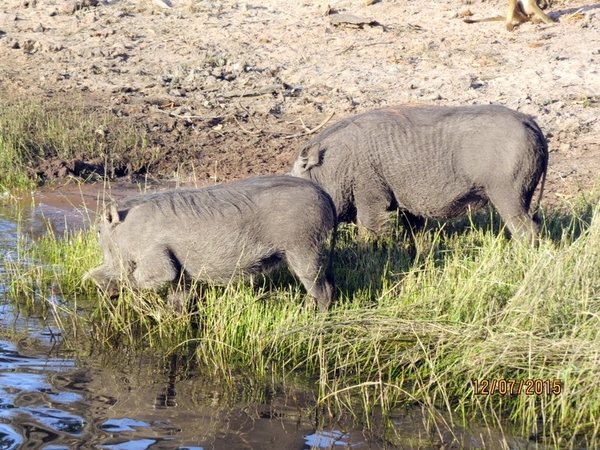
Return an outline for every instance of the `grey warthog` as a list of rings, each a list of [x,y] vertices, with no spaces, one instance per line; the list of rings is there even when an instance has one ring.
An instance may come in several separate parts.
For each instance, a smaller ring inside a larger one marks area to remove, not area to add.
[[[225,285],[236,275],[248,276],[259,273],[282,261],[298,276],[310,296],[316,299],[320,310],[327,310],[332,300],[334,286],[331,262],[337,222],[335,208],[329,195],[315,183],[288,176],[264,176],[198,189],[181,189],[130,197],[107,206],[99,232],[99,243],[104,255],[104,264],[87,272],[83,280],[91,279],[112,297],[118,294],[118,281],[126,281],[134,288],[155,289],[170,282],[172,300],[179,309],[193,280]],[[329,251],[326,243],[333,232]]]
[[[514,236],[524,242],[537,243],[538,226],[529,213],[533,193],[541,178],[545,179],[548,160],[547,143],[539,127],[531,117],[501,106],[480,105],[460,107],[423,107],[401,106],[371,111],[344,119],[324,130],[299,150],[290,174],[316,181],[332,196],[340,221],[354,221],[376,234],[382,231],[388,218],[388,211],[400,209],[411,219],[424,218],[445,219],[454,218],[481,207],[489,201],[493,204]]]

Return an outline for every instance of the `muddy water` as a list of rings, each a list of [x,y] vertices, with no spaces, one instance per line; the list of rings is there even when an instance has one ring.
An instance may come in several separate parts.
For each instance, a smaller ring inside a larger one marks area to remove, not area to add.
[[[62,350],[59,330],[51,321],[18,314],[4,286],[0,286],[0,433],[0,449],[111,449],[126,450],[159,449],[269,449],[273,450],[415,448],[534,448],[528,439],[508,438],[503,432],[492,430],[465,431],[457,427],[449,429],[442,420],[429,418],[419,407],[398,412],[386,434],[363,430],[360,426],[343,420],[331,421],[325,425],[314,408],[314,394],[309,390],[261,392],[248,380],[240,380],[239,385],[226,388],[193,376],[182,376],[175,360],[167,364],[146,359],[127,359],[127,355],[107,361],[77,361]],[[44,190],[22,199],[23,208],[19,216],[14,207],[0,207],[0,248],[5,258],[14,250],[19,232],[33,235],[87,225],[93,221],[97,206],[107,196],[103,187],[76,187]],[[116,198],[140,191],[138,185],[111,185],[110,196]],[[18,332],[19,338],[8,339],[6,331]]]
[[[20,206],[26,208],[29,219],[27,231],[35,233],[45,232],[45,227],[48,222],[60,233],[68,223],[69,228],[84,226],[94,221],[95,214],[103,203],[112,199],[118,199],[134,194],[180,187],[204,187],[207,182],[197,183],[169,183],[165,182],[160,184],[148,182],[142,184],[123,181],[115,183],[107,184],[66,185],[55,189],[50,187],[42,189],[30,195],[21,195],[19,199]]]
[[[5,449],[33,448],[38,449],[104,448],[109,449],[231,449],[264,448],[299,449],[312,448],[312,443],[319,442],[318,448],[329,448],[328,440],[344,446],[351,444],[363,449],[364,438],[358,434],[329,431],[317,432],[308,420],[300,420],[295,405],[286,405],[284,397],[265,403],[247,403],[242,406],[225,408],[219,405],[220,392],[213,386],[203,385],[202,380],[174,380],[164,374],[162,367],[153,367],[146,362],[135,364],[133,370],[85,367],[64,356],[53,356],[48,347],[35,343],[36,348],[0,341],[0,448]],[[204,390],[207,397],[214,398],[214,405],[196,402],[199,390]]]

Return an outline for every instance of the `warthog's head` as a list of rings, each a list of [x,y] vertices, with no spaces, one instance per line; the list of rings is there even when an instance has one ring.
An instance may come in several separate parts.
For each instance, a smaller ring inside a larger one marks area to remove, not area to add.
[[[111,298],[116,298],[119,294],[119,288],[118,284],[115,279],[108,275],[106,266],[104,264],[96,268],[92,269],[86,273],[82,279],[83,284],[84,283],[90,280],[94,282],[99,289]]]
[[[112,230],[121,222],[117,206],[113,203],[106,206],[103,214],[102,221],[98,227],[99,244],[103,254],[103,264],[88,271],[81,280],[84,283],[90,280],[94,282],[99,289],[105,293],[111,298],[116,298],[119,294],[119,282],[121,262],[116,253],[114,244],[111,238]]]

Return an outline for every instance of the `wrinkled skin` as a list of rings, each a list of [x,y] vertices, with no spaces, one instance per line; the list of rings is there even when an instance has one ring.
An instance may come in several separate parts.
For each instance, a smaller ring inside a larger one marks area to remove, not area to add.
[[[320,133],[299,150],[290,174],[317,182],[332,196],[340,221],[354,221],[377,235],[386,227],[389,211],[400,209],[409,218],[449,219],[464,215],[470,209],[474,211],[489,202],[495,206],[513,236],[525,243],[538,243],[538,226],[529,213],[532,197],[538,183],[547,172],[548,154],[546,141],[539,127],[531,117],[501,106],[480,105],[460,107],[418,107],[402,106],[372,111],[344,119]]]
[[[241,275],[245,277],[262,272],[283,261],[300,279],[310,296],[316,300],[321,310],[327,310],[332,300],[334,286],[331,263],[337,223],[335,209],[329,196],[316,183],[287,176],[252,177],[245,180],[199,189],[181,189],[130,197],[116,204],[112,203],[106,209],[99,233],[99,243],[104,257],[103,264],[87,273],[83,281],[90,279],[110,295],[117,295],[120,282],[125,281],[133,288],[155,289],[169,283],[174,305],[180,309],[192,281],[226,284],[234,277]],[[327,242],[332,231],[331,247],[327,250]]]

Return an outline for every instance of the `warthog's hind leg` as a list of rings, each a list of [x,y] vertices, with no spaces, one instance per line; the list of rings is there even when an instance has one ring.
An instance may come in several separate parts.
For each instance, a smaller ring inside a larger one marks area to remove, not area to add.
[[[537,246],[539,238],[539,226],[532,218],[525,207],[515,199],[519,196],[513,196],[508,199],[505,193],[499,200],[499,196],[489,195],[491,203],[494,205],[510,232],[512,237],[527,245]]]

